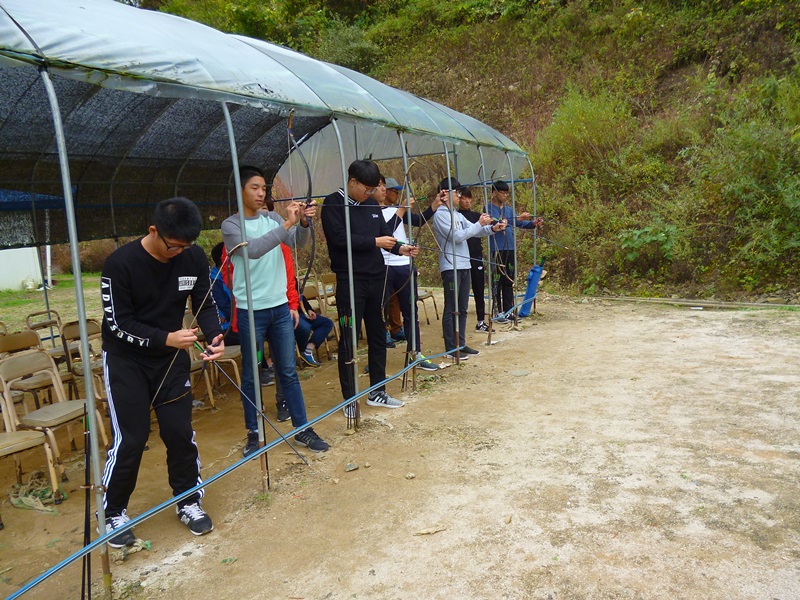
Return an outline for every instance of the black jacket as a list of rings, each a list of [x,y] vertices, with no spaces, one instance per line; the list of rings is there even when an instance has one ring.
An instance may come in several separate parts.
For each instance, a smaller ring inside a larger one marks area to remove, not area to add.
[[[164,264],[146,252],[139,239],[121,246],[106,259],[101,276],[101,295],[104,313],[102,328],[103,349],[109,353],[123,356],[159,359],[173,354],[175,349],[166,346],[167,335],[182,328],[187,299],[191,296],[194,310],[198,311],[197,322],[208,340],[212,340],[222,332],[213,298],[208,293],[210,287],[209,266],[203,250],[198,246],[190,246]]]
[[[392,236],[399,221],[395,217],[387,223],[384,219],[379,204],[371,198],[359,204],[348,197],[350,208],[345,208],[345,192],[341,189],[324,198],[321,216],[322,225],[329,251],[332,271],[344,279],[348,279],[347,258],[347,241],[345,223],[345,210],[349,210],[353,259],[354,279],[369,279],[377,277],[384,278],[386,268],[381,251],[375,244],[375,237]],[[389,251],[399,255],[399,245]]]
[[[468,238],[467,241],[469,252],[473,266],[482,264],[483,258],[483,239],[478,237]],[[475,223],[479,220],[481,213],[470,210],[458,210],[470,222]]]

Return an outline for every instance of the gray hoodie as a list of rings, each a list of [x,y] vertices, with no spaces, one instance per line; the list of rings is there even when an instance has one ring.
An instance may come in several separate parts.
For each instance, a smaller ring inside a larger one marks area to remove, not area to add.
[[[468,245],[466,240],[475,237],[487,237],[492,235],[491,225],[482,226],[477,222],[473,224],[457,211],[453,213],[445,206],[440,206],[433,215],[433,230],[440,249],[439,260],[439,266],[440,272],[449,270],[453,270],[453,241],[455,245],[455,253],[456,269],[470,269],[470,258]],[[456,219],[453,223],[451,215]],[[451,227],[454,222],[453,230],[451,233]]]

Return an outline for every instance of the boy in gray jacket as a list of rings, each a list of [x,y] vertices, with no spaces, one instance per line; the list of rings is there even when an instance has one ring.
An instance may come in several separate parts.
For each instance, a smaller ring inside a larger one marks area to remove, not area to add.
[[[433,215],[433,229],[440,250],[439,264],[444,290],[444,306],[442,320],[442,325],[446,351],[454,358],[456,354],[456,348],[460,347],[461,360],[466,360],[469,355],[478,355],[479,351],[466,346],[466,328],[470,286],[470,258],[467,239],[475,237],[486,237],[504,230],[507,224],[503,221],[492,224],[492,218],[487,214],[482,214],[477,223],[472,223],[457,211],[460,183],[454,178],[445,178],[439,184],[439,198],[442,204]],[[455,315],[457,305],[459,340],[455,337]],[[455,295],[455,281],[458,277],[458,299]]]

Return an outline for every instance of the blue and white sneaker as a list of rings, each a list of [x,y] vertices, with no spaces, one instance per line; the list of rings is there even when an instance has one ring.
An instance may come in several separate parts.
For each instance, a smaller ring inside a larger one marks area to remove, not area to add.
[[[322,364],[314,357],[313,350],[307,348],[300,356],[305,363],[313,367],[318,367]]]

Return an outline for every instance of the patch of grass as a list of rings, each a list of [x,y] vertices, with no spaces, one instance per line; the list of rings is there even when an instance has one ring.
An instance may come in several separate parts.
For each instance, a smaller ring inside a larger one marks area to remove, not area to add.
[[[34,312],[42,311],[47,308],[43,291],[0,291],[0,314],[9,332],[24,329],[26,316]],[[64,323],[77,320],[77,313],[75,287],[71,275],[59,276],[58,284],[48,291],[49,308],[58,312]],[[82,279],[84,291],[84,300],[87,318],[102,319],[102,309],[99,292],[99,273],[84,273]]]
[[[255,500],[262,505],[266,507],[270,505],[272,501],[271,493],[267,492],[262,492],[255,494]]]

